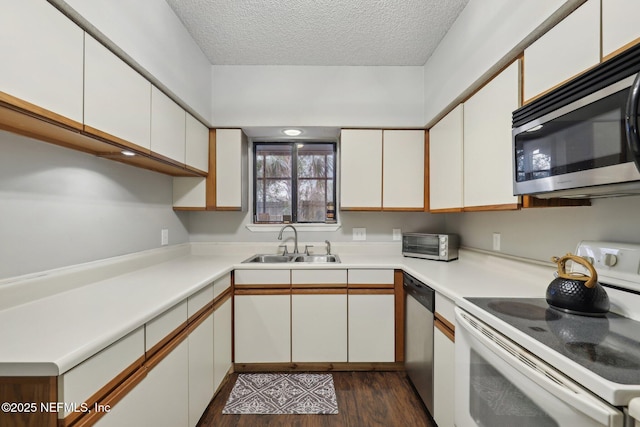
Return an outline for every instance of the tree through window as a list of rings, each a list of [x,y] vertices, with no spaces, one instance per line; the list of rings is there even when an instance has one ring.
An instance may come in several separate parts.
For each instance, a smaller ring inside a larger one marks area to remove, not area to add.
[[[304,142],[279,142],[277,143],[254,143],[254,222],[259,223],[316,223],[335,222],[335,195],[336,191],[335,170],[335,159],[336,147],[335,143]]]

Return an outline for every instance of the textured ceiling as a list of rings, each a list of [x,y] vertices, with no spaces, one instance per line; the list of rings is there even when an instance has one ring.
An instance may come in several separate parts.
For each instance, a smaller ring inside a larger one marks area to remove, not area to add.
[[[469,0],[166,0],[184,24],[213,65],[423,65]]]

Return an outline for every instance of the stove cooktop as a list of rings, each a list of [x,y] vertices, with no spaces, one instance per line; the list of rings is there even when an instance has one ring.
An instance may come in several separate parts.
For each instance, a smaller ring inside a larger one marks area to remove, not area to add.
[[[627,385],[640,385],[640,322],[610,312],[605,317],[591,317],[569,314],[550,307],[544,298],[465,298],[470,302],[542,344],[566,357],[599,376],[611,382]]]

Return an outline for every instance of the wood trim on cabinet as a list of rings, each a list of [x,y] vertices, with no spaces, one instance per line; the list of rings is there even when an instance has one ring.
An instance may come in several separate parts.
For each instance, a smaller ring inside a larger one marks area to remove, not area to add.
[[[445,327],[454,333],[455,333],[455,325],[451,322],[444,316],[436,311],[434,314],[434,319],[437,320],[442,323],[444,327]]]
[[[216,206],[215,210],[218,211],[234,211],[232,212],[238,211],[238,212],[242,211],[242,208],[240,207],[228,206],[230,207],[220,206]]]
[[[255,288],[243,289],[238,286],[237,285],[233,294],[237,296],[248,295],[291,295],[291,289],[289,288],[284,289],[280,288],[267,289],[263,287],[261,288]]]
[[[221,307],[227,300],[231,299],[233,295],[233,291],[232,287],[229,287],[216,297],[215,297],[213,301],[213,305],[214,311]]]
[[[288,363],[235,363],[232,371],[241,373],[256,372],[299,372],[303,371],[314,372],[351,371],[400,371],[404,370],[404,364],[397,362],[292,362]]]
[[[392,208],[382,208],[381,210],[384,212],[424,212],[424,207],[396,207]]]
[[[37,410],[34,412],[7,412],[3,411],[0,415],[0,426],[7,427],[19,426],[30,427],[56,427],[57,423],[57,411],[47,412],[40,410],[40,403],[58,402],[57,394],[58,390],[57,381],[57,377],[0,377],[0,398],[2,402],[17,403],[32,403],[37,405]]]
[[[512,204],[504,204],[494,205],[472,206],[463,208],[463,212],[491,211],[517,210],[520,208],[520,205],[516,203]]]
[[[391,288],[370,288],[366,289],[360,288],[352,288],[348,289],[348,295],[395,295],[395,289]]]
[[[216,162],[216,129],[209,129],[209,153],[208,174],[206,180],[206,210],[216,210],[216,187],[217,183]]]
[[[146,358],[148,360],[154,357],[156,353],[164,349],[168,344],[170,342],[176,337],[185,331],[188,325],[187,321],[183,322],[176,328],[150,349],[145,352]]]
[[[541,199],[530,195],[522,196],[522,208],[532,208],[555,207],[580,206],[591,206],[591,200],[587,199],[575,199],[559,198]]]
[[[455,332],[454,330],[449,328],[447,324],[444,323],[443,318],[437,318],[437,316],[434,320],[434,327],[441,331],[450,341],[455,342]]]
[[[326,286],[322,288],[315,288],[317,287],[309,288],[294,288],[290,291],[292,295],[338,295],[342,294],[347,295],[347,288],[326,287]]]
[[[1,91],[0,92],[0,103],[2,103],[12,107],[17,110],[26,114],[33,115],[52,122],[60,124],[66,127],[81,131],[83,130],[83,124],[51,111]]]
[[[640,43],[640,37],[639,37],[626,44],[603,57],[601,62],[604,62],[611,59],[619,54]]]
[[[291,289],[291,284],[278,283],[276,284],[235,284],[235,294],[238,294],[238,291],[243,290],[258,290],[263,289],[267,290],[276,289],[284,289],[288,290]]]
[[[371,284],[351,283],[349,283],[348,286],[349,290],[356,289],[394,289],[395,284],[393,283],[386,284],[382,283]]]
[[[452,208],[434,209],[430,209],[429,212],[432,213],[456,213],[463,212],[464,208],[460,207],[458,208]]]
[[[405,335],[404,331],[405,321],[405,302],[403,284],[403,274],[402,270],[394,270],[395,318],[395,362],[400,363],[404,362]]]
[[[430,162],[429,153],[429,130],[425,130],[424,143],[424,212],[430,212],[430,173],[429,160]]]
[[[84,125],[83,128],[84,133],[91,135],[101,140],[111,143],[115,144],[120,147],[132,150],[139,154],[152,155],[151,150],[140,146],[123,139],[87,125]]]
[[[143,367],[145,360],[145,355],[143,355],[135,361],[96,392],[84,401],[88,408],[95,408],[95,405],[102,404],[102,400],[108,398],[108,396],[122,385],[127,382],[131,376],[135,376],[138,370]],[[90,414],[94,411],[87,413],[79,411],[70,413],[67,417],[58,421],[59,427],[64,427],[80,425],[90,425],[85,423],[85,417],[95,418],[96,420],[103,415],[100,415],[96,418]],[[82,422],[76,425],[75,423],[82,418]]]
[[[98,404],[111,409],[142,381],[147,375],[148,369],[143,365],[131,375],[107,396],[101,401]],[[73,424],[73,427],[87,427],[93,425],[108,412],[91,410],[91,411],[85,414],[77,423]],[[93,405],[90,408],[95,409]],[[59,427],[63,427],[62,423]]]
[[[573,80],[599,65],[601,64],[599,63],[581,71],[557,84],[550,88],[530,98],[525,100],[523,99],[522,105],[526,105],[536,100],[558,88],[569,82]]]
[[[190,328],[185,328],[170,339],[168,341],[166,338],[162,340],[166,343],[160,348],[155,351],[151,356],[147,357],[145,364],[146,368],[150,370],[156,366],[166,357],[179,345],[187,338],[190,332]]]

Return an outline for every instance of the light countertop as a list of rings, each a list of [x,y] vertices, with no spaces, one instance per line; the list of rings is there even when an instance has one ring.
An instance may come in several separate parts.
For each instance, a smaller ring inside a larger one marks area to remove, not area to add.
[[[58,293],[0,310],[0,343],[0,376],[51,376],[60,375],[126,335],[213,281],[234,269],[331,268],[385,268],[402,269],[454,301],[471,296],[525,296],[542,297],[551,278],[554,268],[468,251],[461,251],[460,260],[441,262],[404,257],[399,254],[339,253],[342,263],[329,265],[307,264],[240,264],[254,252],[230,251],[224,255],[196,251],[154,264],[80,286]]]

